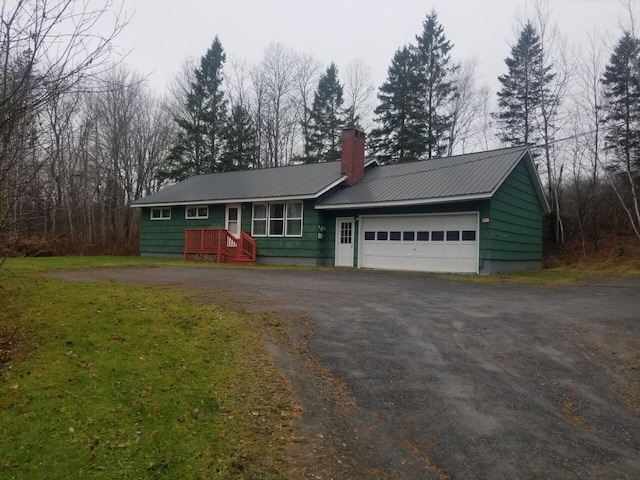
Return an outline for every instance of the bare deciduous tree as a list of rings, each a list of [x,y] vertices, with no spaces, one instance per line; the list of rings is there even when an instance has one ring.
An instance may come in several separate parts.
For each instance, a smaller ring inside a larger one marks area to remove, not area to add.
[[[347,114],[346,125],[360,128],[366,131],[371,129],[375,95],[375,90],[371,68],[361,59],[355,59],[348,64],[345,70],[344,93],[344,98]]]

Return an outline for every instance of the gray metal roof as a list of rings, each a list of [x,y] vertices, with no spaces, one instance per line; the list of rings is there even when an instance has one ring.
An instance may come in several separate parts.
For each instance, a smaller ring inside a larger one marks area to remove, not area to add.
[[[400,164],[380,166],[366,173],[366,177],[352,187],[344,188],[320,202],[318,208],[354,208],[360,206],[373,206],[377,204],[412,203],[436,203],[440,201],[464,200],[466,198],[489,198],[528,151],[526,145],[510,148]]]
[[[168,187],[158,192],[133,202],[134,206],[227,202],[231,200],[254,200],[274,198],[315,198],[346,178],[341,172],[341,162],[333,162],[233,172],[209,174],[196,176]]]

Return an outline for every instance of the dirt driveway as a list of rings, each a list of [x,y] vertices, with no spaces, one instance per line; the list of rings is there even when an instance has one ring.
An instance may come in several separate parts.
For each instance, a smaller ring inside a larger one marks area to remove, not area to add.
[[[291,380],[305,411],[299,431],[308,439],[292,449],[295,461],[292,478],[505,479],[640,479],[640,279],[607,279],[579,287],[543,288],[519,285],[488,285],[446,281],[423,275],[345,270],[314,271],[293,269],[160,267],[98,270],[60,274],[64,278],[83,281],[116,281],[170,285],[202,292],[202,298],[214,301],[225,300],[231,307],[283,314],[294,319],[294,340],[299,348],[294,352],[272,347],[275,363]]]

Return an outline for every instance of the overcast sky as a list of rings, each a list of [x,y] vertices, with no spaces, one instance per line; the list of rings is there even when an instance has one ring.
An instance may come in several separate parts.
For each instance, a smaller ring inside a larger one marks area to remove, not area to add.
[[[117,40],[119,47],[130,52],[126,63],[142,74],[147,74],[154,89],[160,94],[188,56],[201,58],[217,34],[228,56],[243,58],[252,64],[259,63],[266,46],[274,42],[314,56],[326,66],[333,60],[341,70],[352,60],[359,58],[371,67],[376,88],[385,80],[387,69],[396,50],[404,44],[413,43],[427,13],[434,7],[449,39],[454,45],[452,55],[456,61],[476,56],[479,62],[477,73],[481,83],[487,83],[494,91],[497,87],[497,76],[505,72],[504,58],[509,55],[509,45],[514,42],[516,19],[525,16],[528,2],[521,0],[234,0],[124,0],[124,9],[131,17],[130,24]],[[622,25],[629,25],[627,9],[621,0],[550,0],[551,11],[561,30],[572,43],[585,45],[596,28],[613,42],[619,37]],[[533,10],[533,2],[529,2],[529,12]],[[636,13],[639,2],[635,1]]]

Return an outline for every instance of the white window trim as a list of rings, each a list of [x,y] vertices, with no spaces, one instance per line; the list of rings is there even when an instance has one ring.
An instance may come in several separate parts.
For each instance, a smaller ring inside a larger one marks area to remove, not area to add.
[[[204,220],[209,218],[209,206],[207,205],[192,205],[190,206],[186,206],[185,209],[185,218],[188,219]],[[206,208],[207,210],[207,215],[205,216],[200,216],[198,211],[202,208]],[[196,214],[195,216],[191,216],[188,214],[188,210],[193,208],[197,209],[196,210]]]
[[[268,229],[269,206],[268,203],[255,203],[252,205],[251,216],[251,235],[254,237],[267,237]],[[264,221],[265,225],[264,234],[256,234],[254,231],[254,220]],[[255,216],[255,206],[265,206],[266,215],[264,218],[260,218],[256,219]]]
[[[283,202],[272,202],[268,204],[267,215],[268,215],[267,230],[267,236],[272,237],[280,238],[285,236],[286,220],[286,202],[282,201]],[[282,221],[282,234],[271,234],[271,220],[276,221]],[[282,205],[283,212],[282,213],[282,217],[271,218],[271,205]]]
[[[281,238],[285,237],[294,238],[300,238],[303,236],[304,226],[304,202],[296,200],[291,202],[281,201],[255,203],[252,205],[251,228],[251,235],[255,237],[264,237]],[[287,220],[289,220],[287,216],[287,204],[292,204],[297,203],[301,204],[301,216],[291,218],[290,220],[300,220],[300,234],[288,234],[287,229]],[[275,204],[283,204],[283,218],[275,218],[272,220],[281,220],[283,223],[283,234],[271,234],[271,205]],[[265,221],[265,234],[256,234],[254,230],[254,220]],[[255,218],[255,207],[258,205],[264,205],[266,210],[266,218]]]
[[[171,207],[155,207],[150,209],[149,217],[151,221],[162,221],[171,220]],[[153,217],[153,212],[155,211],[160,211],[160,217],[156,218]],[[163,217],[162,215],[162,211],[166,211],[170,212],[168,217]]]
[[[299,238],[303,236],[304,216],[304,201],[293,201],[291,202],[285,202],[285,236],[295,238]],[[287,208],[289,204],[294,204],[299,202],[300,206],[300,217],[294,217],[290,219],[287,215]],[[300,220],[300,234],[288,234],[288,220]]]

